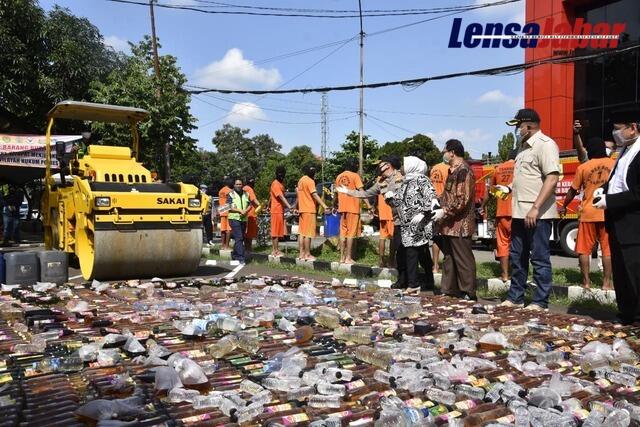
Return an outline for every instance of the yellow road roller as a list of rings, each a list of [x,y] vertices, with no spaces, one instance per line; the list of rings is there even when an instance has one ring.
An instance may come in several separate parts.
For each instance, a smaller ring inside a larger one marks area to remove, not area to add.
[[[57,104],[49,111],[46,135],[46,175],[41,207],[45,245],[49,249],[56,249],[69,253],[72,260],[77,260],[84,278],[103,280],[137,278],[186,276],[198,267],[202,249],[202,216],[208,197],[193,185],[182,183],[165,183],[153,182],[150,171],[138,162],[139,148],[138,123],[148,118],[149,113],[143,109],[83,102],[65,101]],[[131,130],[133,151],[128,147],[120,146],[90,145],[81,157],[76,150],[70,150],[62,143],[51,144],[53,123],[59,119],[128,124]],[[52,147],[56,152],[58,174],[52,168]]]

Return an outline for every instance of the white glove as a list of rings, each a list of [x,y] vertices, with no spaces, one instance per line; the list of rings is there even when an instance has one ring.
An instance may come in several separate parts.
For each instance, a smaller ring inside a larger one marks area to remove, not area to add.
[[[384,198],[386,199],[390,199],[394,197],[395,197],[395,193],[392,191],[386,191],[388,192],[384,193]]]
[[[437,221],[441,220],[444,216],[444,210],[440,208],[438,209],[433,210],[433,215],[432,219],[433,221]]]
[[[431,206],[431,210],[433,211],[441,208],[439,201],[437,198],[434,198],[432,201]]]
[[[419,224],[424,220],[425,216],[423,213],[420,213],[416,215],[410,220],[411,225],[415,226]]]
[[[594,191],[593,196],[594,199],[599,196],[603,196],[605,193],[604,194],[604,190],[601,186]]]
[[[606,195],[602,195],[595,197],[592,204],[595,208],[600,209],[605,209],[607,208]]]
[[[501,191],[506,194],[510,193],[512,189],[507,186],[501,185],[495,185],[494,188],[495,188],[500,191]]]
[[[347,194],[349,193],[349,189],[347,187],[343,186],[338,186],[336,189],[337,192],[340,193]]]

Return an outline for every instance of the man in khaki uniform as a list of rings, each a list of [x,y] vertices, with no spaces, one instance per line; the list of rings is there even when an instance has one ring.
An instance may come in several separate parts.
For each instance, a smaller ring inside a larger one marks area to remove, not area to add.
[[[512,237],[510,251],[512,278],[507,300],[502,303],[507,306],[523,306],[530,260],[533,266],[533,279],[537,286],[532,303],[527,308],[534,310],[547,309],[552,277],[549,241],[552,229],[552,220],[557,217],[555,193],[560,171],[558,147],[554,140],[542,133],[540,129],[540,117],[534,109],[520,109],[513,120],[506,122],[510,126],[515,126],[519,152],[515,160],[513,183],[511,187],[512,195]]]

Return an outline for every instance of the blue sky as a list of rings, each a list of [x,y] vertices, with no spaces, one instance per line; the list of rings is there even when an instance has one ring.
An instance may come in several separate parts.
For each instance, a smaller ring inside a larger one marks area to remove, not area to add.
[[[357,84],[359,79],[359,53],[357,41],[276,61],[262,61],[279,55],[355,36],[359,30],[358,19],[332,19],[220,15],[156,8],[156,27],[162,46],[160,54],[173,54],[191,83],[207,87],[259,89],[294,88]],[[401,139],[419,132],[431,135],[440,147],[447,138],[459,138],[474,158],[487,151],[497,152],[497,140],[510,129],[503,124],[523,104],[524,73],[510,76],[468,77],[427,83],[417,88],[390,87],[365,91],[365,132],[381,142]],[[447,48],[454,16],[463,18],[463,27],[472,22],[524,22],[525,0],[516,3],[492,7],[440,19],[365,39],[365,82],[405,79],[518,63],[524,60],[523,49],[451,49]],[[265,96],[212,94],[195,96],[190,105],[200,127],[192,133],[200,147],[211,150],[213,133],[226,122],[251,129],[251,134],[268,133],[287,151],[295,145],[307,144],[320,154],[320,94],[271,95]],[[149,8],[98,0],[40,0],[41,6],[48,10],[55,4],[68,8],[76,15],[86,17],[99,28],[107,43],[117,49],[127,50],[126,40],[135,42],[150,33]],[[329,151],[337,151],[347,132],[358,129],[359,92],[329,92]],[[357,9],[357,0],[309,0],[305,1],[275,0],[237,0],[232,3],[257,6],[332,9]],[[493,0],[417,1],[363,0],[363,9],[422,8],[486,3]],[[433,17],[433,15],[365,18],[364,31],[369,33]],[[163,3],[196,5],[194,0],[158,0]],[[296,78],[296,76],[326,56],[328,57]]]

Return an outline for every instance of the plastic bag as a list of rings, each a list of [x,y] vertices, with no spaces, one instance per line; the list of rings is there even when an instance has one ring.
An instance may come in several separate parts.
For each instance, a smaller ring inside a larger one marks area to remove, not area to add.
[[[503,347],[508,347],[508,341],[506,337],[502,333],[498,332],[491,332],[482,336],[479,341],[481,343],[488,344],[499,345]]]
[[[96,359],[99,365],[104,366],[111,366],[115,365],[121,361],[120,352],[116,349],[102,349],[98,351]]]
[[[123,349],[129,353],[135,354],[139,354],[147,352],[146,351],[145,347],[135,338],[131,335],[127,340],[123,347]]]
[[[85,404],[78,408],[75,413],[78,416],[94,420],[107,420],[115,418],[118,416],[116,409],[116,406],[113,401],[102,399],[96,399]]]
[[[65,306],[68,311],[75,313],[84,312],[89,310],[89,305],[86,301],[80,300],[70,300]]]
[[[188,385],[194,385],[207,383],[208,379],[202,368],[194,361],[188,358],[182,358],[177,361],[176,365],[176,369],[181,380],[183,384]]]
[[[163,366],[155,368],[155,390],[170,390],[178,387],[182,389],[183,385],[178,374],[172,367],[166,366],[167,367]]]

